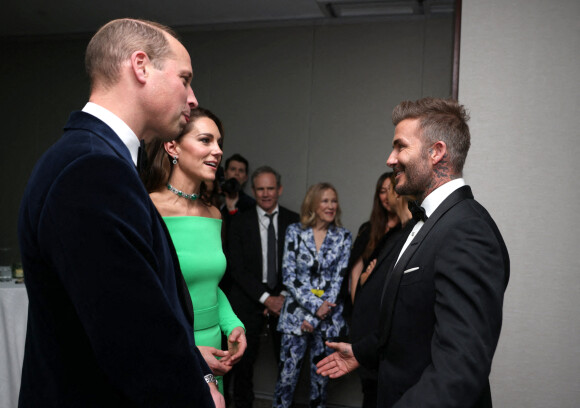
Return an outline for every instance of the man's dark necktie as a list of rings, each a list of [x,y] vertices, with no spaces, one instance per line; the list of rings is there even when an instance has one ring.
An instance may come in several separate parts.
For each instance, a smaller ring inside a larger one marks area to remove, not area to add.
[[[412,213],[413,219],[417,222],[421,221],[425,222],[428,218],[426,214],[425,209],[421,207],[418,201],[409,201],[408,203],[408,207],[411,213]]]
[[[268,226],[267,253],[267,286],[273,290],[276,286],[278,278],[277,275],[277,243],[274,225],[273,221],[277,211],[271,214],[266,214],[270,221]]]
[[[140,146],[138,151],[137,164],[137,170],[140,175],[142,175],[145,170],[146,170],[147,166],[148,159],[145,147],[145,143],[142,139],[140,142]]]

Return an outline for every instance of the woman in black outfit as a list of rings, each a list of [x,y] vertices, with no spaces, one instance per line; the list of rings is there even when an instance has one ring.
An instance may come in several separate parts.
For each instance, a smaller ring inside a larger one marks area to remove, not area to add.
[[[353,343],[373,332],[377,328],[380,303],[386,275],[390,268],[382,267],[374,271],[374,261],[382,251],[388,251],[394,253],[393,263],[398,254],[396,250],[401,248],[402,223],[403,227],[411,217],[407,204],[407,199],[396,194],[394,190],[394,175],[390,171],[381,175],[377,182],[370,220],[361,225],[351,253],[349,263],[351,280],[350,285],[350,295],[353,304],[351,330],[351,339]],[[361,380],[363,395],[363,408],[369,407],[376,407],[377,385],[377,370],[370,370],[361,366],[358,370]]]

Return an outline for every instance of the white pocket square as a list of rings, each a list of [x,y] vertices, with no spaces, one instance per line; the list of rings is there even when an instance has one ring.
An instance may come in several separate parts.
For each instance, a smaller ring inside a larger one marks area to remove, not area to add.
[[[419,267],[413,267],[415,268],[411,268],[404,271],[403,274],[405,274],[415,271],[419,269]]]

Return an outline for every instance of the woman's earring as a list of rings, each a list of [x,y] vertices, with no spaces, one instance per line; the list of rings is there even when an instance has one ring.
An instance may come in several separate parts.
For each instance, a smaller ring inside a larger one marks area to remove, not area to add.
[[[172,161],[173,164],[176,165],[178,161],[178,157],[176,156],[175,155]]]

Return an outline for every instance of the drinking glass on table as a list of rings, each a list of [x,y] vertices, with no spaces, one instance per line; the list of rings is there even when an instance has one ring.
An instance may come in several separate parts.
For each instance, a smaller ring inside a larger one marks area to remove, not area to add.
[[[23,277],[23,268],[21,263],[19,262],[18,262],[13,265],[13,278],[18,279],[22,279]]]
[[[12,278],[12,268],[10,258],[11,248],[0,248],[0,281],[10,281]]]

